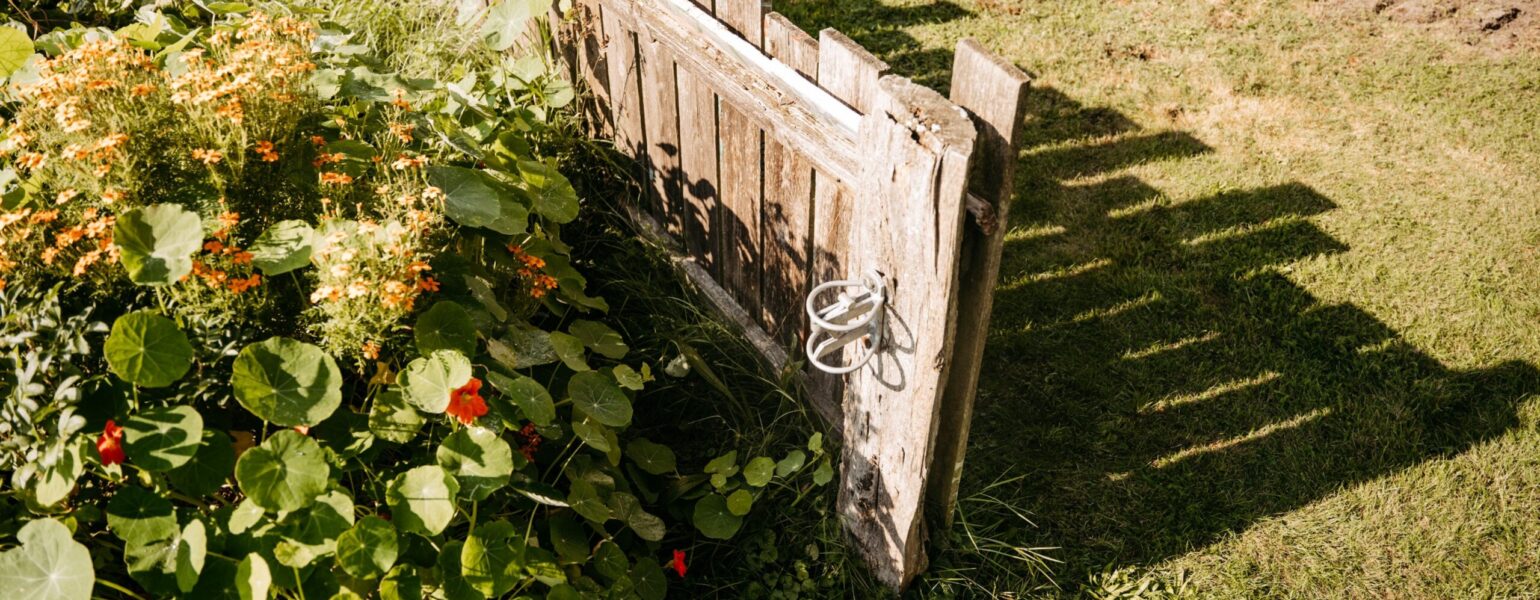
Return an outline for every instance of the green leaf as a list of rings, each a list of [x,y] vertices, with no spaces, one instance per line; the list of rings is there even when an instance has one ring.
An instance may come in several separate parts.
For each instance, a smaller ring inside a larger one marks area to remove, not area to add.
[[[417,347],[422,355],[426,356],[440,350],[454,350],[465,356],[475,356],[477,344],[477,329],[469,312],[458,303],[446,300],[437,302],[418,317],[414,330]]]
[[[507,520],[496,520],[478,526],[466,539],[460,555],[461,572],[466,583],[485,596],[491,598],[501,597],[512,589],[519,581],[523,567],[520,549],[514,544],[524,545],[523,537]]]
[[[235,584],[241,600],[267,600],[272,583],[272,577],[266,561],[257,553],[253,552],[247,555],[241,562],[238,568]]]
[[[307,222],[296,220],[285,220],[274,224],[261,234],[248,249],[252,256],[252,264],[269,276],[281,275],[309,265],[313,251],[314,230]]]
[[[193,407],[184,405],[144,410],[131,417],[124,425],[124,444],[127,456],[134,465],[151,472],[166,472],[188,463],[198,451],[203,432],[202,416]]]
[[[727,540],[737,533],[742,524],[742,517],[732,513],[727,504],[727,499],[720,495],[714,493],[703,497],[696,503],[692,517],[693,524],[706,536],[714,539]]]
[[[745,467],[743,471],[744,478],[750,486],[757,487],[762,487],[769,483],[774,474],[775,466],[774,460],[768,457],[756,457],[749,462]]]
[[[139,311],[124,315],[115,320],[110,333],[102,349],[110,370],[124,381],[148,388],[165,387],[181,378],[193,364],[193,349],[186,336],[173,320],[148,311]]]
[[[476,170],[449,166],[430,166],[427,171],[430,184],[441,189],[445,196],[445,215],[463,226],[484,228],[507,235],[522,233],[526,230],[528,222],[528,210],[521,204],[512,200],[499,190],[500,185],[490,180],[488,176]]]
[[[593,568],[602,577],[611,581],[626,576],[631,566],[624,550],[617,544],[611,541],[604,541],[599,544],[594,554]]]
[[[172,504],[167,500],[138,486],[128,486],[120,489],[107,504],[107,519],[109,527],[118,538],[130,543],[141,543],[175,536],[178,528]]]
[[[555,421],[556,412],[553,400],[548,391],[537,381],[526,376],[507,377],[494,371],[488,373],[488,381],[502,393],[494,401],[511,401],[516,405],[523,416],[540,427],[548,427]]]
[[[170,285],[191,272],[192,262],[191,257],[202,246],[202,225],[198,215],[173,204],[158,204],[126,211],[118,216],[114,229],[114,242],[120,250],[121,261],[129,273],[130,280],[139,285]]]
[[[380,580],[379,591],[381,600],[419,600],[423,598],[421,578],[417,575],[417,570],[410,565],[402,564],[394,567]]]
[[[39,507],[51,507],[65,500],[75,491],[79,477],[85,472],[86,462],[84,457],[89,443],[83,435],[70,440],[60,438],[50,445],[44,456],[45,460],[51,457],[53,461],[48,466],[40,467],[26,487]]]
[[[273,555],[280,565],[295,568],[304,568],[321,558],[335,553],[337,538],[354,525],[355,506],[351,497],[337,489],[321,494],[308,508],[286,515],[280,524],[282,537],[273,550]]]
[[[551,335],[547,332],[527,325],[513,324],[503,338],[511,355],[507,357],[493,356],[511,369],[521,369],[553,363],[560,359],[553,345]]]
[[[601,323],[583,320],[577,320],[569,328],[570,334],[582,342],[584,346],[603,356],[617,360],[623,358],[629,350],[619,334],[609,327]]]
[[[650,378],[647,374],[638,372],[630,366],[622,364],[623,365],[616,365],[612,370],[612,375],[616,380],[618,384],[627,389],[635,391],[639,391],[643,389],[645,384]],[[644,362],[643,368],[645,372],[648,368]]]
[[[610,441],[616,436],[605,427],[588,416],[572,422],[573,431],[582,441],[600,452],[608,454],[617,448]]]
[[[587,562],[590,552],[589,538],[582,525],[570,518],[563,516],[554,516],[548,519],[549,538],[562,563],[570,565],[579,565]]]
[[[821,486],[826,484],[833,480],[834,472],[829,460],[825,459],[818,466],[813,475],[813,480],[816,485]]]
[[[577,217],[579,208],[578,196],[570,181],[556,169],[543,163],[532,161],[520,161],[518,165],[519,174],[527,192],[531,197],[534,211],[555,223],[562,224],[570,222]]]
[[[19,530],[17,537],[21,545],[0,554],[0,596],[10,600],[86,600],[92,597],[95,573],[89,552],[85,546],[73,540],[69,528],[58,521],[44,518],[30,521]]]
[[[799,450],[793,450],[784,458],[776,464],[776,475],[784,478],[802,469],[806,461],[806,454]]]
[[[182,492],[195,497],[211,495],[220,489],[232,475],[236,459],[233,446],[229,437],[220,431],[204,429],[202,439],[190,461],[170,471],[168,477],[172,485]]]
[[[501,52],[513,47],[526,34],[529,19],[545,14],[550,8],[552,0],[504,0],[490,8],[482,25],[481,33],[489,47],[495,51]]]
[[[235,473],[241,490],[257,505],[269,511],[290,512],[309,506],[326,488],[330,474],[324,452],[315,441],[292,430],[283,430],[275,433],[259,446],[246,451],[237,462]]]
[[[592,370],[585,358],[584,346],[581,340],[574,336],[559,332],[550,332],[549,340],[555,353],[566,366],[575,371],[584,372]]]
[[[632,406],[630,400],[609,377],[597,372],[587,371],[573,375],[568,384],[568,395],[576,407],[600,423],[613,427],[624,427],[630,424],[632,417]]]
[[[666,576],[660,565],[650,558],[644,558],[638,559],[629,576],[633,583],[637,594],[643,600],[666,600],[668,585]]]
[[[640,502],[634,495],[623,492],[615,492],[610,496],[609,506],[614,517],[624,522],[643,540],[654,542],[661,541],[666,533],[666,524],[658,517],[645,511]]]
[[[731,451],[728,453],[718,457],[708,462],[703,471],[709,474],[719,474],[725,476],[732,476],[738,472],[737,459],[737,451]]]
[[[266,515],[265,511],[248,497],[235,506],[228,518],[226,529],[231,533],[238,535],[244,534],[262,521]]]
[[[23,66],[34,51],[33,43],[26,33],[16,28],[0,25],[0,79],[8,77]]]
[[[437,463],[456,476],[461,484],[460,492],[473,500],[484,500],[494,491],[506,485],[515,467],[514,454],[509,444],[490,429],[472,426],[459,429],[444,439],[436,452]],[[519,454],[519,462],[523,462],[523,456]]]
[[[463,570],[460,561],[463,552],[464,542],[455,540],[444,544],[436,562],[439,574],[439,584],[440,594],[436,594],[435,598],[441,595],[444,600],[484,600],[485,596],[469,584],[463,576]]]
[[[388,521],[375,516],[366,516],[337,539],[337,562],[347,574],[362,579],[371,579],[379,577],[389,571],[396,561],[399,553],[398,536],[394,526]]]
[[[317,425],[331,415],[341,403],[342,374],[335,361],[319,347],[284,337],[274,337],[267,340],[246,346],[235,359],[231,382],[236,399],[249,411],[268,422],[285,427]]]
[[[204,567],[207,550],[207,538],[205,526],[201,520],[193,519],[183,529],[175,551],[175,576],[178,589],[184,593],[189,592],[194,588]]]
[[[727,505],[729,512],[737,516],[746,516],[751,510],[754,500],[753,495],[748,491],[744,489],[740,489],[735,491],[727,497]]]
[[[397,382],[406,401],[421,411],[431,414],[441,414],[447,409],[452,391],[466,385],[472,377],[471,362],[463,355],[454,351],[440,350],[429,355],[415,359],[398,375]]]
[[[391,442],[404,444],[414,439],[426,421],[423,415],[405,401],[399,391],[393,390],[380,391],[376,396],[368,418],[369,427],[376,437]]]
[[[599,497],[598,492],[592,483],[582,479],[573,481],[567,499],[569,506],[580,515],[596,523],[603,524],[611,518],[611,513],[607,504]]]
[[[674,472],[676,468],[676,458],[674,452],[667,446],[655,443],[642,437],[630,442],[626,448],[626,454],[643,470],[652,474],[659,475]]]
[[[420,466],[400,474],[388,486],[386,496],[393,515],[393,521],[404,531],[435,535],[441,533],[455,515],[455,497],[459,489],[458,482],[444,469],[437,466]]]

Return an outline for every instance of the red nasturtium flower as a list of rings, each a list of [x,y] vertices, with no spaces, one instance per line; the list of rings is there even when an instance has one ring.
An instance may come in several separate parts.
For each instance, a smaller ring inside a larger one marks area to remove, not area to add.
[[[478,378],[471,378],[467,384],[450,392],[450,401],[446,411],[449,415],[457,418],[463,423],[469,425],[477,418],[484,415],[488,412],[488,408],[484,400],[479,394],[482,383]]]
[[[536,429],[535,424],[531,422],[526,424],[516,433],[520,439],[519,449],[521,453],[529,462],[533,463],[535,454],[538,451],[542,438]]]
[[[96,442],[96,446],[103,465],[115,465],[124,462],[126,456],[121,443],[124,431],[110,418],[106,423],[103,432]]]
[[[673,569],[677,574],[681,578],[685,577],[687,569],[686,562],[686,555],[685,551],[676,549],[677,550],[673,550],[673,560],[671,564]]]

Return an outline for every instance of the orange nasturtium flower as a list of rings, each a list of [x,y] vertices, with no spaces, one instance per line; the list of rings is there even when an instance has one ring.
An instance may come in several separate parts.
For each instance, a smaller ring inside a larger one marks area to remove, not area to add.
[[[450,392],[450,401],[446,413],[458,419],[464,424],[468,425],[474,422],[476,418],[483,416],[489,411],[484,399],[478,394],[482,384],[481,380],[473,377],[463,386]]]
[[[110,418],[106,423],[103,432],[96,442],[96,446],[103,465],[114,465],[123,463],[126,457],[122,444],[123,430]]]

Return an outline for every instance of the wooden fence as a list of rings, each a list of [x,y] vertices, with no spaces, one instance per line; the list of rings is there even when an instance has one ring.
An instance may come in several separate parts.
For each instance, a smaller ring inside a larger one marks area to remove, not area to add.
[[[796,368],[810,326],[803,307],[810,288],[821,282],[878,272],[886,288],[884,328],[872,363],[842,378],[813,370],[804,373],[808,398],[843,437],[839,509],[846,528],[881,581],[901,590],[925,565],[926,522],[946,526],[954,507],[1011,194],[1015,143],[1028,77],[969,40],[958,44],[950,98],[886,73],[888,67],[843,34],[828,28],[816,40],[757,0],[580,0],[558,40],[561,52],[598,97],[597,119],[618,148],[636,159],[648,194],[634,216],[642,230],[677,249],[677,264],[719,311],[736,322],[776,368]],[[867,352],[859,342],[847,354]]]

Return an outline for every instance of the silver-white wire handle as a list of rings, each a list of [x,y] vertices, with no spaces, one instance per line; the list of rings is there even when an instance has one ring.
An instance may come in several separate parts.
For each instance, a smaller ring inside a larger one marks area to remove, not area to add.
[[[805,309],[811,321],[811,331],[804,349],[812,366],[824,372],[837,375],[849,374],[865,366],[876,354],[881,346],[885,303],[885,284],[880,274],[870,270],[861,280],[837,280],[820,284],[811,290],[805,301]],[[863,355],[846,366],[831,366],[821,361],[825,356],[860,340],[870,335],[870,343]],[[819,295],[831,289],[844,289],[833,304],[819,309],[814,303]],[[825,333],[836,334],[819,341]]]

